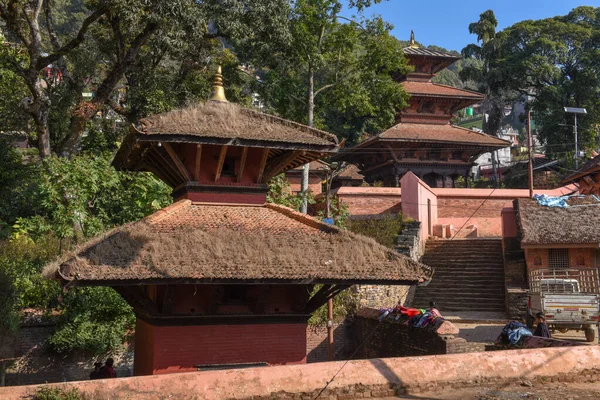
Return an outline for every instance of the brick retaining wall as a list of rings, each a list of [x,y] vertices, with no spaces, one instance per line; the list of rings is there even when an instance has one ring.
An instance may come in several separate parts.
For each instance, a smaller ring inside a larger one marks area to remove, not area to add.
[[[126,398],[130,400],[175,398],[216,400],[229,399],[295,399],[314,398],[336,374],[336,376],[322,395],[323,399],[335,400],[391,396],[398,393],[417,393],[434,387],[438,389],[472,386],[482,383],[499,385],[524,379],[534,382],[560,381],[571,382],[600,381],[600,346],[581,346],[577,347],[525,350],[513,350],[494,352],[350,361],[346,365],[343,361],[311,364],[220,371],[198,372],[59,384],[51,386],[67,388],[75,387],[85,394],[101,398]],[[37,387],[0,388],[0,398],[21,398],[35,393]]]

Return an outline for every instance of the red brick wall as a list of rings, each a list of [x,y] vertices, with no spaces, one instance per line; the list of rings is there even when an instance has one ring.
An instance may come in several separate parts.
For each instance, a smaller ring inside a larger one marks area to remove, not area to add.
[[[285,364],[297,364],[306,362],[306,324],[301,323],[289,324],[245,324],[189,326],[154,326],[138,320],[136,334],[136,356],[134,375],[195,371],[196,364],[211,364],[265,362],[272,365]],[[148,337],[153,337],[153,344],[148,341]],[[145,333],[138,336],[142,329]]]
[[[309,326],[307,329],[307,363],[318,362],[324,362],[328,361],[328,335],[326,326]],[[334,324],[334,360],[343,360],[347,359],[355,349],[356,344],[353,338],[352,329],[352,323],[346,321],[339,324]]]
[[[401,196],[356,195],[338,195],[339,198],[348,208],[349,213],[354,216],[359,215],[397,214],[397,213],[401,212]]]
[[[454,197],[446,197],[438,196],[438,224],[452,224],[456,230],[460,228],[469,217],[468,225],[477,225],[478,236],[489,236],[498,237],[502,236],[501,211],[513,200],[508,198],[494,199]]]
[[[322,193],[322,179],[317,176],[309,176],[309,188],[311,192],[315,195]],[[297,193],[301,191],[301,183],[302,179],[301,176],[293,176],[289,174],[286,174],[286,178],[290,184],[290,188],[293,193]]]

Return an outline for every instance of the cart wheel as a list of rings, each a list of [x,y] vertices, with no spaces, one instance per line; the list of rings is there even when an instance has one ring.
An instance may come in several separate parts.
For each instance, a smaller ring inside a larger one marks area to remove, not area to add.
[[[589,342],[593,342],[595,339],[595,329],[592,327],[586,327],[585,329],[585,333],[586,341]]]
[[[568,330],[568,328],[561,328],[557,330],[562,333],[566,333]]]

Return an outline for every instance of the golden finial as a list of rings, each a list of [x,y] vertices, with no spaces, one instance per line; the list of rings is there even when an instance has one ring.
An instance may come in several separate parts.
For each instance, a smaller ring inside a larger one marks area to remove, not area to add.
[[[225,96],[221,66],[218,66],[217,71],[214,77],[211,95],[209,99],[211,101],[228,102]]]
[[[414,35],[414,30],[411,30],[410,41],[409,47],[412,48],[420,48],[418,47],[420,46],[416,45]]]

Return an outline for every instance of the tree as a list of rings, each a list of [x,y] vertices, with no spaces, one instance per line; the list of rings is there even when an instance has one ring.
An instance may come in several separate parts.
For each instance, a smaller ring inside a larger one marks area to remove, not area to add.
[[[366,133],[373,133],[393,123],[396,109],[404,105],[405,95],[400,84],[393,81],[391,72],[406,72],[407,65],[396,39],[389,34],[391,27],[380,18],[359,22],[352,20],[345,24],[340,22],[341,2],[336,0],[301,0],[293,3],[289,18],[291,40],[270,47],[270,56],[261,60],[254,58],[248,60],[262,72],[263,78],[257,89],[265,103],[267,109],[288,118],[308,125],[326,129],[343,137],[348,137],[354,142]],[[351,4],[360,10],[369,5],[371,1],[358,1]],[[306,165],[303,174],[303,181],[307,181],[308,169]]]
[[[140,116],[140,112],[132,112],[120,102],[119,90],[131,86],[140,88],[150,77],[156,78],[164,69],[159,68],[169,56],[188,55],[191,49],[198,49],[195,55],[202,54],[200,65],[211,59],[211,51],[222,46],[217,38],[227,38],[228,34],[252,33],[253,37],[278,37],[282,25],[277,22],[281,17],[270,12],[287,4],[285,0],[249,0],[224,3],[218,0],[197,2],[193,0],[161,1],[126,0],[76,1],[72,3],[48,0],[0,0],[0,17],[5,21],[7,35],[18,56],[7,57],[11,70],[22,78],[30,94],[21,101],[21,105],[34,122],[40,156],[47,158],[53,149],[65,157],[79,152],[81,139],[89,121],[100,112],[107,112],[107,107],[132,119]],[[179,68],[181,82],[185,82],[189,68]],[[92,99],[82,97],[83,90],[93,92]],[[186,57],[187,66],[194,64],[195,58]],[[57,117],[55,125],[51,121],[53,114]],[[67,120],[63,117],[66,113],[71,117]]]
[[[563,125],[573,125],[573,117],[564,113],[563,106],[585,107],[589,114],[578,119],[579,131],[579,141],[584,147],[597,148],[598,129],[600,125],[600,64],[598,64],[600,43],[600,8],[586,7],[577,7],[567,15],[533,21],[523,21],[507,28],[497,36],[502,44],[499,49],[497,64],[505,85],[517,91],[531,100],[529,104],[538,126],[538,137],[545,145],[546,152],[550,157],[571,159],[574,149],[573,127]]]
[[[496,35],[497,20],[493,11],[489,9],[480,15],[479,21],[469,24],[469,33],[477,35],[477,40],[482,45],[470,44],[463,49],[463,56],[468,59],[475,59],[482,62],[468,65],[460,71],[460,75],[463,80],[469,80],[478,84],[478,91],[484,92],[486,96],[482,105],[483,119],[483,130],[486,134],[497,136],[501,127],[505,105],[509,94],[505,89],[503,80],[495,64],[499,46],[499,42]],[[497,168],[496,150],[491,152],[496,189],[500,186]]]

